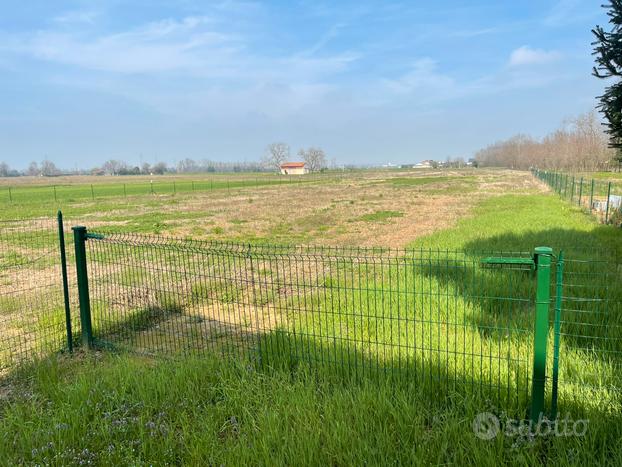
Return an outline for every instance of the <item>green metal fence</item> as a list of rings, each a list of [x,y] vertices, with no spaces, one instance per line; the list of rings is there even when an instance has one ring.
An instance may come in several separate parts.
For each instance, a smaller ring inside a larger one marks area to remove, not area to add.
[[[576,252],[563,258],[563,279],[555,298],[559,311],[557,315],[559,340],[559,356],[558,391],[560,400],[577,405],[592,405],[607,411],[621,412],[622,408],[622,288],[620,284],[622,280],[622,264],[613,251],[609,257],[597,257],[596,252]],[[552,330],[557,328],[552,322]]]
[[[622,226],[622,181],[617,182],[604,180],[599,180],[583,176],[544,170],[533,169],[532,173],[548,185],[563,198],[591,213],[602,223]]]
[[[64,235],[62,217],[59,212],[59,218],[42,218],[12,221],[0,221],[0,371],[19,363],[72,346],[70,322],[69,283],[71,279],[66,273],[65,264]]]
[[[56,203],[80,201],[94,201],[109,198],[128,198],[149,195],[167,195],[218,192],[232,193],[241,189],[247,189],[271,187],[275,188],[317,183],[336,183],[342,181],[343,175],[332,173],[321,174],[317,173],[302,176],[242,175],[234,177],[220,176],[192,179],[185,177],[155,177],[151,180],[143,178],[138,179],[115,177],[115,181],[92,183],[61,183],[46,185],[26,184],[0,185],[0,204],[12,204],[21,205],[31,203]]]
[[[26,222],[6,222],[0,228],[0,257],[3,263],[0,303],[2,365],[6,366],[80,342],[71,335],[81,335],[84,347],[116,348],[152,355],[201,355],[209,352],[261,366],[307,366],[360,378],[377,377],[404,380],[438,394],[457,393],[475,395],[505,410],[529,412],[533,420],[542,413],[553,415],[567,404],[596,405],[605,411],[622,410],[621,376],[622,356],[622,291],[617,285],[622,277],[622,266],[617,258],[576,251],[565,255],[545,247],[529,252],[497,252],[327,247],[301,247],[186,240],[112,232],[92,232],[84,227],[74,227],[68,237],[73,246],[66,253],[69,270],[64,288],[59,234],[66,232],[51,220],[35,220]]]
[[[81,290],[89,295],[90,331],[84,342],[153,354],[200,354],[207,351],[254,361],[260,365],[297,365],[302,363],[356,376],[379,375],[407,380],[440,392],[469,392],[508,408],[531,408],[532,415],[544,412],[547,363],[551,295],[551,249],[542,249],[531,252],[466,252],[442,250],[385,250],[364,248],[288,247],[193,241],[115,233],[86,233],[84,227],[75,229],[84,240],[86,258]]]

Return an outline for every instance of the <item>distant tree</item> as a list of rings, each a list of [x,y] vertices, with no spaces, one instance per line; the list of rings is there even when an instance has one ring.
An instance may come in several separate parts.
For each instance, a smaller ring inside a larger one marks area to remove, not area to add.
[[[41,174],[38,163],[34,161],[29,164],[29,165],[26,171],[26,174],[30,176],[38,176]]]
[[[611,31],[605,31],[602,27],[597,25],[592,31],[596,39],[592,44],[594,46],[593,53],[597,65],[593,69],[593,75],[600,79],[606,79],[615,78],[615,82],[606,88],[603,94],[599,97],[600,103],[597,108],[601,111],[607,121],[607,132],[609,136],[609,145],[617,150],[614,158],[618,163],[618,167],[622,162],[622,83],[620,79],[622,75],[622,0],[612,0],[602,7],[610,9],[607,13],[611,27]]]
[[[187,158],[180,161],[177,165],[177,172],[182,173],[195,173],[200,171],[200,168],[198,164],[194,160]]]
[[[102,168],[106,174],[113,175],[120,175],[124,173],[122,172],[127,172],[127,165],[125,162],[117,160],[107,160],[102,166]]]
[[[4,162],[0,162],[0,177],[8,177],[11,171],[9,166],[8,164]]]
[[[143,174],[150,174],[151,172],[151,168],[150,164],[145,162],[141,165],[140,172]]]
[[[162,162],[157,162],[152,168],[152,172],[155,174],[161,175],[167,172],[168,169],[166,163]]]
[[[325,168],[327,164],[326,160],[326,156],[324,152],[321,148],[311,147],[306,150],[301,149],[298,153],[298,156],[303,159],[306,164],[307,168],[312,172],[317,172]]]
[[[59,170],[54,163],[46,159],[41,163],[40,169],[41,175],[46,176],[55,176],[60,174]]]
[[[543,169],[585,171],[606,169],[613,157],[615,150],[608,147],[608,138],[604,131],[596,112],[590,112],[566,121],[563,126],[539,140],[533,138],[527,135],[518,134],[506,140],[497,142],[475,153],[475,159],[479,166],[490,166],[511,167],[519,169],[527,169],[531,167],[538,167]]]
[[[290,155],[290,147],[285,143],[281,142],[272,143],[267,146],[266,150],[262,158],[262,162],[265,167],[277,170],[280,170],[280,166],[289,159]]]

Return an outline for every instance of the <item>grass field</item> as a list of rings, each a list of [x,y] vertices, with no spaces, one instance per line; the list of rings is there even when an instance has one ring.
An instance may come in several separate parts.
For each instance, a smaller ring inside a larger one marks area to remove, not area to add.
[[[564,415],[590,421],[585,436],[534,437],[524,433],[481,440],[473,434],[472,421],[479,412],[492,412],[502,419],[523,417],[520,406],[501,407],[478,392],[461,391],[447,393],[443,382],[431,378],[418,385],[403,378],[357,378],[332,366],[306,362],[293,364],[290,355],[267,348],[273,364],[259,369],[243,360],[224,362],[214,357],[159,359],[106,352],[53,357],[10,373],[3,379],[0,424],[0,463],[67,464],[318,464],[483,464],[618,464],[622,459],[620,414],[619,371],[618,350],[619,317],[595,318],[607,347],[585,349],[586,344],[566,336],[561,371]],[[48,215],[61,206],[69,223],[81,223],[102,232],[146,233],[194,239],[268,243],[449,250],[466,252],[499,251],[532,251],[535,246],[547,245],[584,259],[589,254],[616,260],[622,253],[620,230],[600,225],[578,209],[559,199],[527,173],[495,170],[466,170],[446,172],[364,172],[299,184],[245,185],[210,191],[120,196],[97,200],[81,199],[39,202],[34,198],[1,211],[2,218]],[[479,311],[472,298],[492,291],[489,284],[470,291],[457,281],[445,284],[449,276],[424,279],[456,300],[451,305],[458,323]],[[499,335],[482,334],[482,325],[451,331],[445,328],[443,337],[455,332],[488,355],[499,345]],[[330,312],[309,324],[309,313],[287,318],[302,336],[325,328]],[[356,339],[364,324],[354,317],[335,332],[343,339]],[[246,290],[228,289],[214,300],[229,306]],[[390,332],[374,334],[383,342],[409,337],[393,327]],[[446,304],[429,296],[422,308],[442,312]],[[292,305],[272,299],[258,305],[280,309]],[[511,344],[518,353],[529,345],[529,336]],[[381,277],[363,293],[370,294],[388,280]],[[407,349],[391,358],[421,358]],[[507,371],[499,364],[481,367],[492,373]],[[531,326],[529,315],[514,323],[518,328]],[[399,303],[385,308],[400,319]],[[361,359],[374,355],[375,348],[365,348]],[[484,373],[466,375],[475,380],[485,378]],[[620,293],[603,289],[619,302]],[[331,279],[351,285],[347,277]],[[469,370],[455,365],[454,372]]]

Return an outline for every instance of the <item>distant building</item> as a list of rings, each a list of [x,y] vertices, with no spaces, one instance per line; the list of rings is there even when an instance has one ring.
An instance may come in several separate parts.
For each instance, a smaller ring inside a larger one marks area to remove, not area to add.
[[[436,165],[435,161],[431,160],[425,160],[423,161],[418,163],[413,167],[416,168],[434,168],[435,164]]]
[[[281,174],[288,175],[303,175],[309,172],[306,166],[305,162],[286,162],[280,165]]]

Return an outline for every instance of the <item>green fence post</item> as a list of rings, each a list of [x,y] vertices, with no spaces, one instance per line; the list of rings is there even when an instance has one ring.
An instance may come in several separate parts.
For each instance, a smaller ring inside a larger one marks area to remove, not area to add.
[[[63,292],[65,315],[66,325],[67,345],[69,353],[73,351],[73,347],[72,328],[70,307],[68,279],[66,259],[66,254],[64,232],[64,228],[62,212],[59,210],[57,214],[57,220],[59,239],[61,266],[61,270],[63,286]]]
[[[54,184],[53,188],[55,203],[57,200],[57,194],[56,187]]]
[[[592,211],[593,207],[593,200],[594,190],[595,180],[593,179],[591,179],[591,186],[590,195],[589,208],[590,212]]]
[[[12,203],[13,200],[12,197],[11,187],[9,185],[8,189],[9,197],[10,202]]]
[[[609,182],[608,185],[607,196],[606,207],[605,220],[605,224],[608,224],[609,212],[610,201],[611,189],[611,182]]]
[[[123,186],[124,192],[124,197],[127,198],[126,184],[124,182]]]
[[[76,263],[77,281],[79,298],[81,329],[82,327],[82,342],[90,349],[93,344],[93,339],[89,291],[87,270],[86,251],[85,245],[87,237],[87,229],[83,226],[76,226],[72,228],[74,235],[75,257]]]
[[[568,186],[568,176],[566,173],[565,177],[564,190],[564,198],[568,197],[567,196]]]
[[[581,177],[580,182],[579,192],[578,205],[581,206],[582,197],[583,189],[583,177]]]
[[[557,416],[558,386],[559,372],[559,361],[561,326],[561,316],[563,293],[563,270],[564,266],[563,251],[560,251],[557,261],[556,268],[556,291],[555,308],[553,361],[552,390],[551,413],[551,419],[555,420]]]
[[[574,198],[575,190],[575,177],[573,174],[571,188],[570,201],[572,202]]]
[[[93,185],[91,183],[90,188],[91,188],[92,200],[95,200],[94,191]]]
[[[544,411],[544,397],[546,377],[546,364],[547,344],[549,325],[550,287],[550,276],[552,253],[551,247],[537,247],[534,252],[534,259],[536,263],[537,279],[536,308],[535,314],[534,337],[534,361],[532,377],[532,381],[531,408],[530,415],[532,423],[537,423]]]
[[[177,182],[173,181],[173,193],[176,194],[176,183]]]

